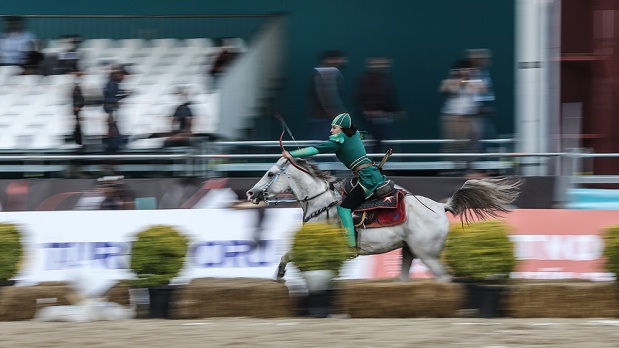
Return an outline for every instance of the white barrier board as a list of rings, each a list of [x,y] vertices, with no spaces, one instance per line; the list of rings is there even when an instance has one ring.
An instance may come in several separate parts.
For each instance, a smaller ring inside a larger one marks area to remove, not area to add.
[[[24,234],[25,257],[21,272],[15,279],[22,285],[34,284],[45,281],[67,281],[75,278],[78,272],[91,272],[107,279],[132,279],[134,275],[129,268],[131,244],[137,233],[151,225],[159,224],[174,225],[191,240],[185,267],[175,282],[182,283],[194,278],[213,277],[240,277],[273,278],[280,258],[289,248],[292,235],[301,225],[302,213],[300,209],[288,208],[266,209],[266,215],[261,225],[260,246],[256,247],[254,235],[258,226],[258,211],[251,209],[194,209],[126,211],[67,211],[45,212],[0,212],[0,222],[19,224]],[[347,263],[342,275],[346,278],[364,278],[363,267],[365,256]],[[299,276],[290,264],[287,278]]]

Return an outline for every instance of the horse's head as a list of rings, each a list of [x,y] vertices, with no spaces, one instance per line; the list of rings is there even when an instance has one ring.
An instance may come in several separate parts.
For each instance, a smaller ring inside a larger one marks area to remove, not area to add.
[[[292,192],[294,195],[296,190],[314,186],[317,180],[324,180],[327,173],[320,171],[312,164],[302,159],[296,159],[296,166],[290,165],[289,161],[282,157],[263,176],[251,189],[246,192],[247,200],[257,205],[261,201],[269,200],[280,194]],[[296,167],[303,168],[300,170]]]
[[[290,166],[288,160],[282,157],[276,162],[251,189],[246,192],[247,200],[255,204],[272,198],[278,194],[284,193],[290,191],[289,176],[290,178],[289,167],[295,168]]]

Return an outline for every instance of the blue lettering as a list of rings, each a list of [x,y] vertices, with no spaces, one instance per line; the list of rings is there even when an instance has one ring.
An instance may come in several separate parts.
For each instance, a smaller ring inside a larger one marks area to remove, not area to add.
[[[47,243],[41,244],[44,256],[44,264],[46,270],[62,270],[80,266],[85,262],[90,262],[92,266],[107,269],[127,269],[130,250],[130,243],[120,242],[65,242],[61,243]]]
[[[247,240],[233,240],[231,241],[207,241],[196,244],[191,248],[189,253],[190,259],[196,266],[204,268],[225,268],[262,267],[272,265],[274,261],[273,241],[263,240],[256,246],[256,242]]]
[[[93,246],[93,250],[92,254],[93,256],[92,260],[101,260],[101,264],[102,268],[111,269],[122,269],[127,268],[127,264],[124,261],[122,256],[127,254],[126,243],[102,242],[95,242]]]
[[[264,267],[272,265],[274,262],[275,251],[272,245],[275,244],[271,241],[265,240],[261,240],[258,245],[253,242],[254,248],[251,253],[248,253],[246,259],[249,267]]]

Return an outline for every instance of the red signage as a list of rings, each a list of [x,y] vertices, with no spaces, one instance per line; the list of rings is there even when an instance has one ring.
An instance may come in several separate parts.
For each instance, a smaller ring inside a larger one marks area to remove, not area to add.
[[[604,245],[602,233],[604,228],[619,224],[619,211],[605,210],[573,210],[551,209],[536,210],[520,209],[506,214],[503,220],[511,226],[510,238],[515,244],[515,254],[518,260],[515,272],[510,276],[513,278],[542,279],[573,279],[612,280],[616,276],[603,268],[604,260],[602,256]],[[399,276],[400,250],[384,254],[372,256],[373,262],[372,278],[395,277]],[[427,278],[432,276],[425,266],[416,260],[411,270],[411,278]],[[449,214],[451,221],[455,223],[460,221]]]

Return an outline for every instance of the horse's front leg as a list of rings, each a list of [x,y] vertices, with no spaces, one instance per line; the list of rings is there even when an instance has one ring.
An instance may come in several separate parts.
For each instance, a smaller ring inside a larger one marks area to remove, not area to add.
[[[286,271],[286,267],[290,260],[290,252],[287,252],[281,257],[280,262],[278,267],[278,271],[276,276],[276,280],[279,282],[283,281],[283,277],[284,277]]]
[[[403,281],[408,281],[409,279],[410,269],[412,265],[415,256],[414,255],[407,244],[405,243],[402,248],[401,269],[400,280]]]

